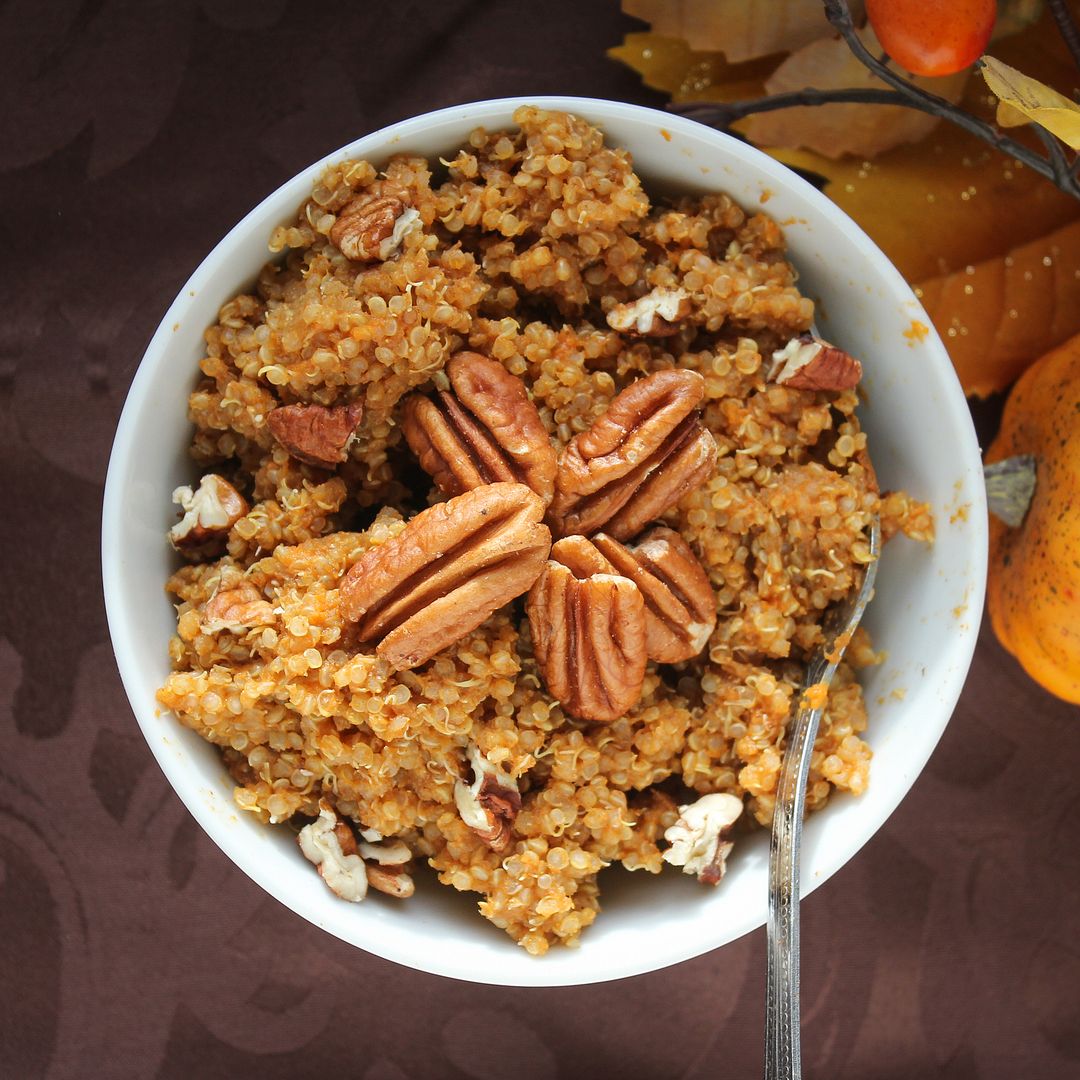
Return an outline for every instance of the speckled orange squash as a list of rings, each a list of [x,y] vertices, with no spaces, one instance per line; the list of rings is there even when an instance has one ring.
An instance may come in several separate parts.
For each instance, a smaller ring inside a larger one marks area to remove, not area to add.
[[[1023,454],[1035,457],[1036,478],[1034,493],[1025,517],[1016,528],[990,515],[990,559],[987,601],[995,635],[1036,681],[1063,700],[1080,704],[1080,334],[1041,358],[1020,377],[1007,401],[1000,433],[985,457],[988,464]]]

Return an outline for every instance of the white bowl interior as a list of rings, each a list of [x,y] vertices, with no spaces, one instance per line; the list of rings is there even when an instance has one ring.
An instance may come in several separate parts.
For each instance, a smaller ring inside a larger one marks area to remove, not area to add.
[[[270,229],[292,217],[325,162],[353,156],[381,162],[397,151],[444,157],[476,126],[509,127],[517,99],[477,103],[419,117],[362,138],[292,179],[255,208],[207,257],[173,303],[146,351],[123,412],[110,461],[103,518],[103,572],[110,627],[121,676],[143,733],[170,782],[200,824],[236,864],[276,898],[313,923],[355,946],[418,969],[480,982],[521,985],[564,985],[608,980],[660,968],[716,948],[763,924],[766,914],[767,837],[763,833],[737,847],[722,887],[709,891],[683,875],[633,875],[611,870],[601,876],[603,912],[576,950],[554,949],[543,959],[532,959],[474,911],[476,897],[457,894],[428,877],[407,904],[377,896],[360,905],[343,904],[326,889],[300,854],[291,831],[265,827],[235,808],[228,779],[213,748],[158,709],[153,695],[168,674],[167,643],[176,623],[162,586],[175,561],[164,535],[174,519],[169,493],[194,475],[185,451],[191,434],[184,407],[203,351],[203,334],[224,301],[250,284],[266,258]],[[803,850],[803,895],[834,873],[869,840],[915,781],[949,720],[972,656],[983,600],[987,537],[979,450],[962,393],[942,346],[924,313],[902,278],[863,233],[827,199],[791,172],[746,145],[687,120],[626,104],[572,98],[533,98],[528,102],[573,111],[601,125],[610,143],[628,147],[649,190],[724,190],[751,211],[760,204],[783,225],[803,289],[818,302],[820,331],[864,361],[867,402],[862,415],[883,489],[903,488],[934,507],[938,538],[931,549],[898,538],[886,548],[867,622],[887,662],[864,674],[874,758],[869,791],[859,798],[841,796],[807,822]]]

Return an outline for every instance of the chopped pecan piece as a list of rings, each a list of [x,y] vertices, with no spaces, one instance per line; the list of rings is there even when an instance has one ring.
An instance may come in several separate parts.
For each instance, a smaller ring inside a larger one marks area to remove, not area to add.
[[[272,625],[278,620],[272,604],[264,598],[257,588],[247,580],[232,588],[218,592],[206,603],[200,628],[205,632],[213,634],[225,630],[240,634],[252,628]]]
[[[419,212],[393,196],[374,197],[368,193],[355,198],[342,208],[329,234],[331,240],[348,259],[364,262],[388,259],[397,251],[406,235],[421,224]]]
[[[733,847],[730,834],[743,809],[742,800],[730,794],[707,794],[691,804],[680,806],[680,816],[677,822],[665,831],[665,839],[672,845],[662,856],[669,864],[683,868],[684,873],[695,874],[703,884],[717,885],[726,870],[726,859]]]
[[[513,823],[521,806],[521,798],[516,781],[511,775],[490,762],[475,745],[470,743],[468,752],[473,774],[473,781],[470,785],[461,780],[456,781],[454,792],[456,805],[462,820],[494,851],[503,851],[510,843]]]
[[[560,456],[551,516],[561,535],[592,533],[602,527],[618,540],[628,539],[707,478],[715,465],[716,445],[711,433],[700,424],[698,410],[704,394],[703,376],[691,370],[664,370],[638,380],[621,392],[588,430],[574,437]]]
[[[367,893],[368,878],[364,862],[357,850],[355,839],[349,826],[339,818],[331,806],[322,799],[318,819],[300,830],[297,841],[305,857],[316,866],[326,885],[339,897],[350,902],[361,902]]]
[[[608,722],[623,716],[640,698],[647,658],[644,602],[639,588],[627,577],[597,572],[581,578],[561,562],[549,561],[528,596],[526,605],[536,659],[549,692],[560,702],[568,713],[581,719]]]
[[[637,544],[629,547],[602,532],[589,539],[578,536],[564,538],[553,545],[550,558],[570,568],[579,578],[598,573],[617,574],[632,580],[638,587],[644,599],[647,649],[649,658],[661,663],[675,663],[689,659],[699,654],[715,627],[717,615],[715,595],[705,571],[684,539],[674,530],[658,526],[643,536]]]
[[[397,898],[407,898],[413,895],[415,888],[413,880],[406,870],[406,866],[412,858],[412,852],[402,840],[376,842],[370,841],[361,842],[357,845],[360,855],[364,858],[368,883],[371,888]]]
[[[368,884],[379,892],[401,899],[411,897],[415,891],[415,885],[411,876],[400,867],[386,867],[379,865],[367,865],[366,869]]]
[[[788,342],[784,349],[773,352],[773,362],[769,375],[771,380],[790,388],[815,391],[839,391],[854,388],[861,378],[862,368],[859,361],[844,351],[808,333],[804,333]]]
[[[415,892],[413,880],[404,868],[411,858],[410,849],[400,840],[380,843],[362,842],[358,844],[352,827],[338,815],[326,800],[320,800],[319,818],[299,831],[298,841],[303,853],[317,868],[327,886],[338,896],[351,902],[364,900],[369,887],[398,898],[407,898]]]
[[[432,399],[415,393],[404,400],[403,434],[420,463],[445,493],[453,495],[493,482],[520,482],[534,490],[547,505],[552,499],[557,456],[534,404],[529,398],[524,383],[497,362],[474,352],[459,352],[445,367],[454,393],[440,391]]]
[[[376,652],[398,670],[417,666],[470,632],[498,608],[525,592],[539,575],[550,548],[550,532],[541,522],[545,508],[539,497],[524,485],[500,483],[481,487],[421,512],[392,540],[365,553],[345,576],[340,589],[341,612],[346,620],[357,623],[357,637],[360,642],[379,641]]]
[[[182,486],[173,491],[172,499],[184,512],[182,519],[169,530],[168,537],[173,546],[188,557],[213,554],[222,548],[232,526],[249,511],[248,503],[232,485],[215,473],[202,476],[198,489]]]
[[[409,862],[412,857],[412,853],[406,844],[400,840],[383,841],[378,842],[362,841],[357,845],[358,851],[367,862],[372,862],[382,866],[399,867]]]
[[[606,316],[606,321],[611,328],[621,332],[640,336],[663,337],[674,335],[679,331],[678,323],[689,315],[691,307],[689,295],[681,287],[667,288],[658,286],[635,301],[616,305]]]
[[[349,404],[330,407],[313,404],[297,404],[279,407],[269,413],[267,419],[270,430],[279,443],[297,460],[318,467],[332,469],[346,460],[363,413],[363,405],[359,400]]]

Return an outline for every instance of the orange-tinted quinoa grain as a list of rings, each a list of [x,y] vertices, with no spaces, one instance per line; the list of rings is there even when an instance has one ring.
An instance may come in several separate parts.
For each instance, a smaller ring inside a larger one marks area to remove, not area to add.
[[[886,532],[932,537],[928,508],[902,495],[879,498],[868,471],[853,391],[830,395],[788,389],[765,381],[771,352],[811,325],[814,305],[798,292],[779,226],[763,213],[748,214],[722,193],[651,206],[625,151],[607,147],[599,130],[572,116],[522,107],[511,132],[476,131],[448,164],[397,156],[381,171],[356,160],[327,168],[292,225],[274,230],[269,247],[282,256],[262,270],[253,293],[230,299],[207,334],[201,379],[189,402],[197,465],[228,477],[252,504],[232,527],[223,558],[179,569],[167,585],[178,604],[178,629],[170,647],[174,670],[158,697],[186,725],[219,747],[235,781],[237,805],[270,823],[317,813],[321,797],[362,827],[403,839],[446,885],[480,894],[480,912],[534,954],[574,941],[599,912],[598,870],[612,862],[658,874],[663,833],[692,793],[730,792],[745,798],[751,819],[769,824],[788,715],[826,607],[849,591],[868,556],[864,528],[878,510]],[[413,387],[446,385],[441,368],[461,347],[483,352],[523,378],[558,449],[593,421],[621,388],[645,373],[673,366],[696,369],[707,381],[704,421],[720,446],[714,476],[664,516],[694,547],[716,590],[720,622],[700,658],[674,667],[649,666],[641,700],[626,717],[602,727],[574,721],[546,693],[534,663],[520,602],[509,606],[420,669],[398,673],[350,640],[336,603],[339,581],[362,552],[395,536],[426,499],[398,426],[401,397]],[[869,776],[865,705],[852,669],[877,659],[860,631],[833,685],[811,765],[809,806],[822,807],[833,789],[861,792]],[[357,444],[334,474],[299,464],[272,440],[265,416],[280,403],[335,404],[360,397],[366,406]],[[462,822],[454,803],[454,780],[468,775],[468,743],[516,777],[524,799],[509,848],[496,854]],[[359,192],[395,196],[419,211],[422,224],[387,262],[351,263],[328,240],[339,210]],[[680,286],[691,296],[692,312],[676,336],[655,340],[625,338],[607,327],[604,313],[656,286]],[[207,601],[243,580],[274,606],[274,625],[210,633],[203,626]]]

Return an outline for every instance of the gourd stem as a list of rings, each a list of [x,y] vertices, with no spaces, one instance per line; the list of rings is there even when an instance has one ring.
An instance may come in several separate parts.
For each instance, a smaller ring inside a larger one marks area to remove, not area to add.
[[[1036,458],[1031,455],[1016,455],[984,467],[984,479],[989,510],[1008,526],[1015,528],[1021,525],[1028,510],[1035,491],[1037,475]]]

